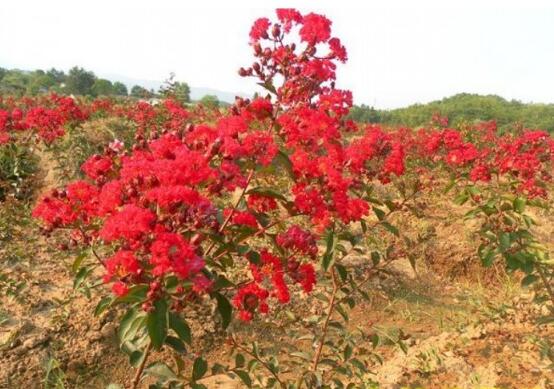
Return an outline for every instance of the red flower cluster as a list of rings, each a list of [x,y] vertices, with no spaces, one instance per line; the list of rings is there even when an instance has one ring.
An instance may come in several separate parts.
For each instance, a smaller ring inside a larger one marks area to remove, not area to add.
[[[530,198],[546,196],[545,184],[552,182],[552,172],[554,153],[554,140],[544,131],[523,130],[519,135],[514,133],[499,134],[495,122],[491,121],[477,124],[462,131],[448,128],[428,128],[414,133],[412,138],[405,136],[404,141],[409,144],[409,153],[411,158],[436,162],[444,161],[453,171],[457,176],[464,176],[475,183],[479,182],[488,183],[495,176],[509,178],[515,193],[524,194]]]
[[[27,139],[30,139],[29,131],[31,135],[36,134],[40,140],[46,144],[50,144],[58,138],[64,135],[65,131],[64,126],[70,124],[74,125],[88,119],[88,114],[86,108],[78,104],[73,98],[59,96],[55,94],[49,95],[51,96],[34,99],[27,98],[17,102],[13,100],[9,100],[0,105],[0,144],[4,144],[14,139],[20,133],[24,135]]]
[[[298,253],[314,258],[317,256],[318,249],[315,236],[309,232],[304,230],[298,226],[293,225],[285,232],[278,235],[276,239],[278,245],[296,254]]]

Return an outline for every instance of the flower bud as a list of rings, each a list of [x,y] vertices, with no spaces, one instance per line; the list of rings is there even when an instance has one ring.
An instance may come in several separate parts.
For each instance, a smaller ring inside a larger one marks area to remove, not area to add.
[[[279,37],[281,33],[280,26],[279,24],[274,24],[272,30],[272,35],[274,38],[278,38]]]

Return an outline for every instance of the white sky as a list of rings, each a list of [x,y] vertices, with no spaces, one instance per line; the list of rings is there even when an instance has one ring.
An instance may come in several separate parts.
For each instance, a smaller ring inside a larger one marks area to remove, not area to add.
[[[224,91],[251,93],[255,88],[253,80],[240,78],[236,72],[239,67],[251,63],[252,57],[247,37],[252,21],[261,16],[274,16],[274,7],[293,6],[304,12],[322,12],[332,20],[334,35],[342,39],[349,53],[349,61],[339,69],[338,86],[354,91],[355,102],[388,108],[437,99],[459,92],[492,93],[525,101],[554,102],[554,4],[545,1],[533,3],[523,0],[518,4],[505,1],[462,1],[445,8],[451,1],[371,1],[355,0],[275,2],[271,0],[227,1],[189,0],[173,1],[151,0],[116,1],[90,0],[56,1],[0,0],[0,67],[29,69],[57,67],[66,70],[74,65],[82,66],[100,75],[115,78],[119,75],[139,79],[164,80],[171,70],[181,79],[196,87],[208,87]],[[366,4],[363,8],[349,6]]]

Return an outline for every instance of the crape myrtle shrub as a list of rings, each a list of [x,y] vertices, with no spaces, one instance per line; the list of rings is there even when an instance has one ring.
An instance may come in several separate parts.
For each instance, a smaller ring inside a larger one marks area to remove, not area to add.
[[[551,180],[553,140],[541,131],[525,131],[520,134],[498,135],[493,122],[455,131],[439,116],[430,127],[416,131],[405,128],[385,132],[378,125],[361,126],[345,118],[352,104],[352,93],[335,88],[336,62],[345,62],[348,54],[338,38],[331,36],[331,20],[313,13],[303,15],[292,9],[278,9],[276,20],[256,19],[249,36],[255,59],[251,66],[239,69],[240,76],[253,78],[269,92],[265,97],[239,100],[225,112],[200,108],[187,109],[170,98],[157,107],[141,102],[127,106],[100,99],[78,112],[72,109],[69,124],[90,115],[124,118],[133,124],[134,140],[114,140],[80,166],[85,177],[42,196],[32,214],[42,221],[45,234],[66,238],[61,249],[81,250],[74,263],[76,287],[88,291],[87,284],[101,268],[102,280],[113,292],[100,300],[95,314],[116,306],[125,308],[118,332],[122,347],[137,370],[130,386],[135,387],[146,374],[158,379],[154,387],[203,387],[202,378],[224,372],[240,378],[246,386],[315,387],[364,387],[372,380],[367,366],[380,357],[372,350],[381,343],[378,335],[347,329],[348,309],[356,304],[355,296],[367,297],[361,286],[391,261],[408,254],[398,249],[404,233],[387,219],[393,212],[414,210],[413,200],[422,191],[446,180],[445,189],[456,192],[456,202],[472,204],[468,216],[481,219],[479,254],[486,265],[498,257],[504,258],[508,267],[526,272],[526,284],[540,278],[549,291],[548,253],[532,236],[532,219],[525,213],[528,205],[545,205]],[[291,351],[287,360],[279,360],[255,342],[247,345],[230,324],[233,320],[248,322],[279,314],[283,307],[301,303],[310,292],[327,306],[323,314],[301,319],[290,314]],[[234,363],[213,365],[210,371],[203,357],[186,351],[192,335],[183,314],[212,304],[218,307],[213,320],[222,325],[235,353]],[[64,121],[33,130],[47,144],[61,134]],[[169,347],[175,351],[174,364],[149,361],[150,351]],[[377,246],[384,230],[391,234],[398,243],[368,253],[367,248]],[[366,264],[352,266],[352,254],[363,254]],[[309,342],[295,351],[294,347],[300,340]],[[8,142],[14,131],[11,124],[7,128]]]
[[[85,119],[86,115],[78,108],[72,99],[51,94],[48,98],[25,98],[17,99],[10,97],[0,98],[0,201],[4,201],[8,195],[21,200],[30,198],[37,187],[39,181],[36,176],[39,169],[37,151],[40,143],[48,145],[65,133],[65,127]]]

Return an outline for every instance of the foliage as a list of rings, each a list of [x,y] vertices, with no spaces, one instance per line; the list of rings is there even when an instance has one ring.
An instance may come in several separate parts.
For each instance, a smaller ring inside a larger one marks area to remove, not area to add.
[[[206,95],[201,98],[200,100],[200,104],[212,109],[214,108],[218,108],[220,104],[219,100],[218,100],[217,96],[213,95]]]
[[[91,72],[76,66],[70,69],[65,79],[65,91],[70,94],[81,95],[93,95],[93,87],[96,81],[94,73]]]
[[[29,198],[33,194],[36,187],[37,179],[36,174],[38,170],[38,159],[27,146],[13,143],[4,146],[0,146],[0,201],[5,200],[9,195],[19,199]]]
[[[53,68],[47,71],[42,70],[26,71],[15,69],[1,69],[0,74],[0,93],[3,95],[11,95],[20,96],[27,95],[34,96],[51,92],[62,93],[85,96],[128,96],[127,88],[122,82],[112,82],[108,80],[96,77],[94,73],[79,67],[74,67],[66,74],[64,71]]]
[[[554,131],[554,104],[525,103],[515,100],[509,101],[499,96],[493,95],[481,95],[465,93],[461,93],[438,101],[434,101],[426,104],[415,104],[408,107],[389,110],[380,110],[363,105],[353,107],[350,116],[353,120],[368,123],[380,123],[390,125],[401,125],[414,127],[427,125],[431,117],[436,114],[446,117],[452,125],[456,126],[466,122],[473,123],[481,121],[495,120],[499,128],[504,131],[508,131],[515,126],[522,126],[535,129],[544,129],[550,132]]]
[[[154,94],[153,92],[149,91],[145,88],[137,85],[134,85],[131,90],[130,96],[138,98],[148,98],[153,96]]]
[[[186,103],[190,102],[190,88],[188,84],[184,82],[176,81],[175,78],[175,74],[171,73],[169,77],[160,88],[159,93],[162,96],[173,99],[181,103]]]

